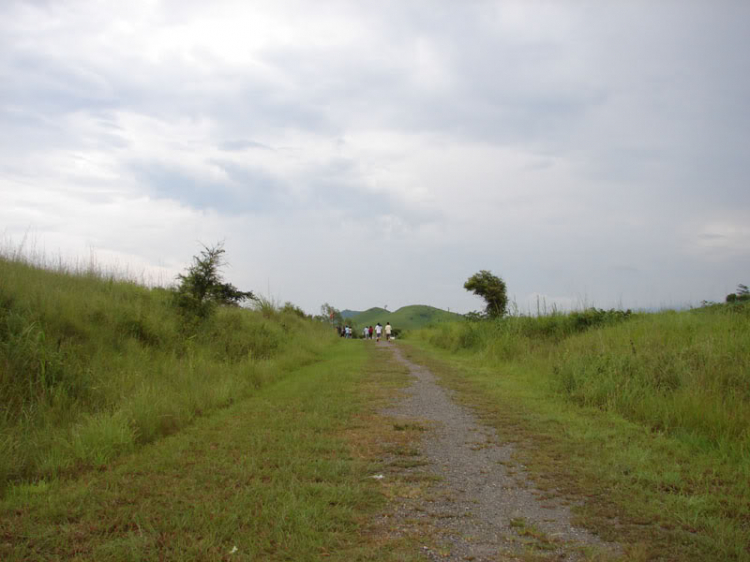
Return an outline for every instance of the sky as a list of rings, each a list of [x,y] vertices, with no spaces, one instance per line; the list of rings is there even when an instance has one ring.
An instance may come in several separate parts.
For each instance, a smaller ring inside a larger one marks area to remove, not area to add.
[[[314,314],[324,302],[343,310],[428,304],[460,313],[483,308],[482,300],[462,289],[465,280],[480,269],[502,276],[517,311],[536,312],[536,302],[569,310],[583,307],[666,308],[719,300],[750,279],[750,1],[471,1],[416,0],[331,2],[162,0],[97,1],[5,0],[0,4],[0,234],[4,248],[44,255],[50,261],[91,260],[149,283],[171,284],[203,246],[225,243],[225,280],[281,303],[288,300]]]

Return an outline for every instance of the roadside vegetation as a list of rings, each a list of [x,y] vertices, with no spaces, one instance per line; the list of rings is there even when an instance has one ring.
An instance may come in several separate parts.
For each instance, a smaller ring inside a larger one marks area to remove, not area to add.
[[[689,311],[650,313],[594,309],[536,317],[515,316],[441,324],[410,333],[409,343],[422,350],[418,356],[470,401],[480,406],[505,436],[528,444],[519,455],[536,474],[539,484],[588,499],[579,512],[582,521],[608,539],[630,545],[628,560],[750,560],[750,302],[738,299]]]
[[[297,368],[315,360],[337,340],[328,326],[304,317],[299,309],[288,303],[282,308],[257,298],[251,310],[236,305],[253,293],[240,291],[217,276],[210,278],[209,288],[199,284],[211,268],[201,270],[199,260],[208,257],[216,274],[221,265],[220,245],[202,254],[180,279],[181,285],[175,289],[149,288],[90,267],[72,271],[63,266],[52,269],[39,268],[11,252],[0,258],[0,491],[11,482],[47,479],[89,467],[102,467],[118,456],[186,427],[197,418],[241,400]]]
[[[337,341],[320,355],[320,361],[298,368],[230,406],[198,419],[186,429],[112,461],[103,470],[87,471],[82,477],[13,485],[0,502],[0,558],[4,561],[48,560],[144,561],[221,560],[273,560],[406,561],[422,559],[420,533],[394,533],[389,526],[390,519],[380,514],[399,481],[395,477],[388,487],[373,476],[386,470],[382,463],[387,448],[405,437],[405,431],[396,431],[376,411],[393,391],[406,384],[406,371],[389,361],[389,352],[355,342]]]
[[[171,289],[150,288],[95,268],[40,267],[13,252],[0,255],[0,559],[272,559],[409,560],[427,538],[420,529],[397,534],[373,514],[389,499],[399,498],[399,480],[378,487],[370,476],[388,469],[378,462],[404,428],[388,427],[376,408],[406,381],[406,374],[387,360],[385,350],[339,339],[332,328],[339,312],[326,303],[314,319],[289,302],[280,307],[222,280],[223,247],[204,248]],[[652,314],[593,309],[533,317],[505,315],[507,304],[503,280],[483,270],[467,287],[487,300],[485,312],[464,320],[435,323],[408,333],[408,352],[479,409],[505,440],[518,442],[516,461],[531,473],[541,494],[565,495],[577,506],[577,522],[622,545],[625,560],[750,561],[750,301],[744,284],[724,302],[689,311]]]

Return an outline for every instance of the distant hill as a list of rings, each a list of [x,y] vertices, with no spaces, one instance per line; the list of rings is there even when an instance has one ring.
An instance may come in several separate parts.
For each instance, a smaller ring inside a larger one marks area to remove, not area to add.
[[[351,318],[358,315],[362,313],[362,311],[356,311],[347,309],[340,312],[342,318],[346,319]]]
[[[379,322],[383,325],[389,321],[394,328],[405,330],[414,329],[437,322],[461,319],[461,315],[426,305],[409,305],[392,312],[379,308],[373,308],[351,317],[355,327],[360,328],[365,326],[374,325]]]
[[[355,326],[360,327],[367,325],[374,325],[379,321],[384,325],[387,320],[383,319],[391,315],[391,313],[383,308],[373,307],[352,317]]]

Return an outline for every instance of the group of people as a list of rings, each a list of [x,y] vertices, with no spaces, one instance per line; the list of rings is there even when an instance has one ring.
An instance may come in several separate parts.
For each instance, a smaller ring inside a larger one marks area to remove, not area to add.
[[[363,328],[363,339],[371,339],[375,338],[378,342],[384,333],[386,341],[392,340],[392,330],[391,326],[389,322],[387,322],[385,328],[378,322],[375,327],[371,326]]]
[[[367,326],[363,328],[362,335],[363,339],[375,339],[380,342],[380,339],[384,334],[386,341],[390,341],[392,338],[392,327],[388,321],[384,327],[379,322],[374,326]],[[351,326],[344,326],[338,329],[340,336],[349,339],[353,337],[353,330]]]

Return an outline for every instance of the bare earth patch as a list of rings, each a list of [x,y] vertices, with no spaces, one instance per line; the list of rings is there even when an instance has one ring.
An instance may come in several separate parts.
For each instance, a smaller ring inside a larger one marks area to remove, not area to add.
[[[413,439],[409,448],[396,448],[386,460],[388,468],[383,475],[383,486],[395,485],[397,489],[387,491],[393,508],[387,515],[392,531],[412,535],[419,528],[422,535],[435,537],[421,546],[424,556],[435,561],[472,560],[608,560],[617,557],[618,548],[604,543],[588,531],[572,526],[569,505],[549,492],[534,489],[523,468],[512,461],[513,445],[500,443],[495,430],[481,423],[472,411],[454,402],[452,392],[441,387],[429,370],[406,359],[397,345],[381,343],[392,349],[395,359],[409,369],[412,383],[402,397],[380,413],[392,420],[396,431],[420,432],[421,439]]]

